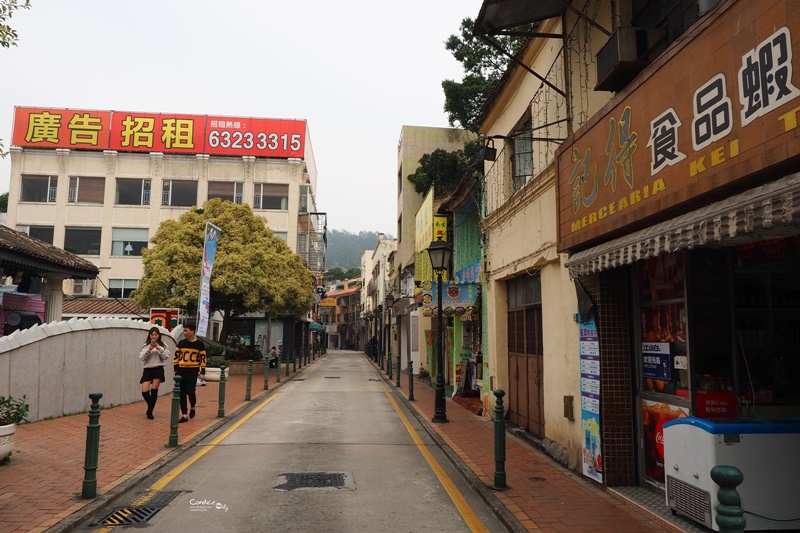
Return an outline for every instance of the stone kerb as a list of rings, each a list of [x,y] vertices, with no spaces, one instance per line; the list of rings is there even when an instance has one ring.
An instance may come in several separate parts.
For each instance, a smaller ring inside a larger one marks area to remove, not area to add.
[[[88,394],[94,391],[103,392],[102,406],[127,404],[141,400],[139,381],[142,365],[138,357],[139,350],[146,340],[146,331],[153,325],[147,322],[127,319],[72,319],[68,321],[55,322],[18,331],[0,339],[0,395],[20,397],[26,395],[30,408],[29,421],[88,411],[90,402]],[[173,354],[177,338],[162,328],[162,337]],[[167,385],[172,385],[172,364],[166,364]],[[160,389],[162,395],[170,394],[172,386],[166,386]]]

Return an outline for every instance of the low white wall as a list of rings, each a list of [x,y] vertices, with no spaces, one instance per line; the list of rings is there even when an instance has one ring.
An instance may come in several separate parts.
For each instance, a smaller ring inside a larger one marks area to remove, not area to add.
[[[142,363],[138,356],[152,323],[127,319],[73,319],[67,321],[55,322],[18,331],[0,338],[0,396],[26,397],[30,406],[29,421],[34,421],[88,411],[91,403],[88,393],[101,392],[103,396],[99,403],[103,407],[126,404],[142,400],[139,380],[142,373]],[[179,327],[173,330],[174,337],[166,329],[162,329],[162,338],[172,354],[183,329]],[[174,383],[172,365],[168,362],[165,368],[166,382],[160,386],[160,395],[171,394]]]

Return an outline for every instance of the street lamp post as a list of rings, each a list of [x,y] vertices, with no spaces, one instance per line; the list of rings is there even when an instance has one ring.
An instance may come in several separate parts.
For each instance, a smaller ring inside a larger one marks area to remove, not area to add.
[[[372,340],[374,336],[373,331],[373,324],[374,316],[371,310],[365,315],[368,323],[368,333],[367,348],[368,355],[372,361],[374,358],[374,347],[372,344]]]
[[[391,350],[392,334],[392,326],[391,322],[392,318],[392,307],[394,300],[392,293],[388,293],[385,300],[388,319],[387,336],[387,340],[386,344],[387,348],[386,354],[387,353],[386,368],[388,375],[388,377],[391,381],[392,377]]]
[[[441,236],[427,248],[433,270],[437,273],[437,307],[438,327],[437,336],[438,340],[437,361],[437,373],[435,389],[434,415],[432,422],[437,423],[448,422],[446,415],[445,393],[443,368],[444,364],[445,339],[443,329],[442,294],[442,274],[449,265],[452,252],[452,248],[450,244],[442,240]]]

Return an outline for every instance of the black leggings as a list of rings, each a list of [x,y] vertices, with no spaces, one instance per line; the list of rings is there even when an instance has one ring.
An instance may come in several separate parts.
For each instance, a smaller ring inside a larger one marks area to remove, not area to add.
[[[181,376],[180,389],[180,406],[182,414],[186,415],[188,411],[188,407],[194,408],[196,404],[196,386],[199,370],[179,370],[177,374]],[[188,404],[187,406],[187,397],[188,399]]]

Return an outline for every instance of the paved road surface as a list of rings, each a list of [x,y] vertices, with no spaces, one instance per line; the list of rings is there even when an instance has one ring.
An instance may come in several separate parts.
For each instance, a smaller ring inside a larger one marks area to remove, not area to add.
[[[396,398],[361,352],[334,352],[198,444],[195,448],[150,477],[83,524],[98,523],[114,511],[112,521],[146,520],[147,531],[307,532],[434,532],[486,531],[497,532],[506,530],[482,499],[474,492],[411,414]],[[94,530],[121,529],[97,525]],[[145,516],[159,508],[149,519]]]

